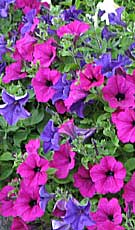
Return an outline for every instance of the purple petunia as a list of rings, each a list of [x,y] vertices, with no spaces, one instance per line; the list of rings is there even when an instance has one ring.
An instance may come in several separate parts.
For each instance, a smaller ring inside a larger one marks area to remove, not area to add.
[[[49,120],[45,127],[44,128],[43,132],[41,134],[41,140],[43,141],[43,145],[44,153],[46,153],[51,150],[59,150],[59,137],[58,128],[55,127],[53,121],[54,120]]]
[[[0,0],[0,17],[2,18],[6,18],[8,15],[9,4],[13,3],[16,1],[14,0]]]
[[[21,29],[21,34],[22,36],[26,34],[25,33],[32,31],[32,33],[39,21],[36,17],[35,19],[36,13],[36,9],[33,9],[29,11],[25,16],[23,20],[24,20],[24,24],[22,28]]]
[[[116,35],[116,33],[109,31],[108,27],[106,26],[105,25],[101,33],[101,35],[102,39],[106,39],[106,41],[109,41],[109,39],[115,37]]]
[[[126,27],[126,23],[122,21],[121,16],[124,9],[124,7],[119,7],[121,8],[116,9],[116,13],[117,14],[113,13],[108,14],[109,21],[111,25],[119,25],[125,27]]]
[[[23,108],[23,104],[24,106],[28,100],[29,96],[29,95],[27,92],[25,95],[18,97],[12,95],[7,93],[6,90],[3,90],[2,93],[2,100],[6,103],[2,105],[0,105],[0,113],[5,119],[9,125],[13,125],[17,123],[17,121],[21,119],[22,118],[28,118],[30,115],[30,113],[26,110]]]
[[[40,208],[45,212],[47,204],[48,204],[49,200],[53,199],[54,198],[54,194],[52,194],[48,193],[44,185],[40,187],[39,192],[40,199],[39,204]]]
[[[1,36],[0,37],[0,62],[2,59],[3,55],[7,52],[6,43],[6,42],[3,35]]]
[[[78,16],[83,12],[82,10],[78,10],[74,7],[76,6],[71,6],[70,8],[63,11],[60,16],[61,17],[63,21],[65,21],[69,22],[75,20],[75,19],[78,20]]]

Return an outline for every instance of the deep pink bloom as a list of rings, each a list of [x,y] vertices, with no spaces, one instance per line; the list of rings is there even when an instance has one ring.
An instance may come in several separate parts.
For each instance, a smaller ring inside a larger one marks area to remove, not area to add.
[[[94,196],[96,192],[95,186],[93,181],[92,180],[90,176],[89,170],[90,170],[91,167],[89,167],[89,169],[87,169],[83,166],[80,166],[77,172],[73,175],[74,181],[74,187],[80,188],[79,189],[79,190],[82,196],[85,197],[90,197],[90,198]]]
[[[111,193],[115,193],[119,191],[120,191],[123,186],[124,182],[124,179],[126,175],[126,170],[123,166],[123,164],[115,159],[114,157],[110,156],[105,156],[105,157],[101,159],[99,164],[94,165],[90,171],[91,179],[92,177],[93,182],[95,182],[95,187],[98,193],[105,194],[110,192]]]
[[[135,85],[135,69],[132,74],[133,75],[126,74],[126,79],[132,83],[133,83],[134,87]]]
[[[38,139],[33,139],[29,140],[29,141],[25,146],[26,150],[28,154],[36,154],[39,152],[37,151],[40,147],[40,139],[36,138]]]
[[[17,174],[18,172],[24,180],[24,183],[31,188],[31,187],[35,188],[40,185],[44,185],[47,181],[47,176],[46,172],[49,166],[49,161],[41,157],[37,154],[30,154],[22,164],[20,164],[17,170]]]
[[[103,84],[104,81],[104,77],[101,73],[101,67],[99,66],[95,66],[91,64],[87,64],[84,70],[85,71],[81,71],[79,72],[80,78],[80,84],[83,90],[88,91],[93,87],[99,86]]]
[[[5,70],[6,73],[5,74],[2,80],[5,84],[10,83],[11,81],[25,78],[27,75],[27,73],[26,72],[22,72],[21,69],[22,69],[22,65],[20,61],[13,63],[7,66]]]
[[[45,43],[40,44],[36,44],[34,48],[34,55],[33,53],[34,59],[34,64],[38,61],[40,61],[40,66],[46,68],[50,66],[54,60],[56,56],[56,48],[57,47],[53,46],[53,42],[55,45],[56,41],[53,39],[52,38],[48,39]]]
[[[61,199],[57,201],[53,209],[53,210],[52,214],[57,217],[61,217],[65,216],[66,212],[66,207],[67,201],[65,199]]]
[[[87,31],[90,27],[91,26],[87,23],[81,21],[75,20],[74,21],[69,23],[69,24],[61,26],[57,31],[57,35],[61,38],[62,37],[66,34],[71,34],[77,36],[77,37],[81,35]]]
[[[5,217],[14,216],[12,217],[16,216],[16,212],[14,208],[15,196],[14,191],[12,190],[16,189],[12,186],[8,185],[4,187],[3,187],[1,191],[0,192],[0,215],[4,216]]]
[[[29,230],[28,224],[27,226],[26,223],[19,217],[15,217],[13,220],[11,228],[11,230]]]
[[[61,114],[65,114],[63,113],[67,112],[67,109],[63,100],[59,100],[55,102],[55,107],[58,113]]]
[[[124,193],[122,197],[124,198],[126,204],[128,204],[132,203],[132,210],[135,215],[135,174],[134,172],[131,178],[128,182],[124,187]]]
[[[39,189],[38,187],[34,188],[32,186],[29,190],[29,187],[25,187],[23,183],[22,182],[21,188],[19,192],[18,197],[15,204],[15,208],[17,212],[17,216],[21,217],[23,220],[27,222],[36,220],[38,218],[44,215],[44,211],[40,208],[39,203],[40,199],[39,194]]]
[[[117,225],[121,224],[122,220],[122,217],[121,208],[117,199],[115,198],[110,199],[112,200],[107,200],[107,198],[101,198],[99,201],[97,211],[94,213],[93,213],[92,217],[94,221],[95,221],[97,225],[102,224],[107,221],[108,221],[115,224],[116,225]]]
[[[105,223],[98,226],[97,229],[98,230],[124,230],[124,227],[123,226],[115,225],[115,224],[111,222],[111,223],[108,221],[105,222]]]
[[[112,114],[112,120],[115,125],[116,125],[118,138],[124,143],[129,142],[134,143],[135,141],[135,113],[134,109],[127,109],[124,111],[116,112]]]
[[[76,131],[74,123],[74,119],[69,119],[71,120],[66,121],[61,125],[59,127],[58,131],[60,134],[64,134],[69,136],[72,137],[73,140],[76,136]]]
[[[53,90],[53,85],[57,82],[60,77],[61,73],[56,70],[51,70],[48,68],[40,68],[37,73],[35,77],[35,78],[32,79],[32,85],[33,85],[36,96],[37,101],[40,102],[48,102],[53,96],[55,92],[54,88]]]
[[[16,8],[19,9],[17,8],[22,8],[23,12],[26,14],[27,13],[32,9],[36,9],[38,13],[40,8],[41,2],[37,0],[16,0],[15,5]]]
[[[60,150],[59,151],[55,151],[53,157],[53,159],[50,164],[50,167],[53,167],[57,169],[56,174],[55,172],[56,177],[60,178],[58,179],[63,179],[67,177],[69,173],[70,170],[74,168],[75,163],[75,159],[74,158],[76,153],[72,151],[70,144],[68,142],[60,146]]]
[[[119,108],[117,107],[123,108],[127,108],[131,106],[134,106],[135,102],[134,104],[135,97],[134,99],[134,88],[132,83],[127,80],[123,76],[117,75],[108,79],[107,85],[102,89],[103,94],[103,98],[107,101],[108,101],[110,107],[113,108]]]
[[[27,33],[26,33],[24,37],[18,40],[17,39],[16,46],[16,50],[18,51],[16,51],[21,57],[23,59],[26,61],[32,61],[33,59],[34,46],[36,42],[36,39]],[[14,58],[16,59],[18,58],[16,54],[16,57],[14,54]]]
[[[81,99],[83,99],[87,96],[87,92],[83,90],[81,86],[76,79],[71,85],[70,87],[70,91],[69,96],[68,98],[64,100],[65,106],[68,108],[66,109],[70,109],[70,108],[72,105],[73,104],[77,102]]]

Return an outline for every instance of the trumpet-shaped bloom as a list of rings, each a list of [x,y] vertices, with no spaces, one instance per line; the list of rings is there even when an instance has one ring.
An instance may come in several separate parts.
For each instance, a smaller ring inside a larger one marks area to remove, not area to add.
[[[65,21],[69,22],[75,20],[75,19],[78,20],[78,16],[84,11],[80,10],[77,10],[75,6],[71,6],[70,8],[63,11],[60,16],[61,16],[62,20]]]
[[[19,173],[23,179],[24,183],[29,187],[31,188],[35,188],[39,186],[40,185],[44,185],[47,181],[47,176],[46,172],[49,166],[49,162],[45,159],[41,157],[37,154],[30,154],[32,155],[28,155],[28,156],[24,162],[20,164],[17,170],[17,173]]]
[[[61,178],[59,179],[63,179],[67,177],[69,173],[70,170],[74,168],[75,162],[74,156],[75,158],[75,152],[73,152],[69,143],[68,142],[66,143],[62,145],[61,145],[59,150],[54,152],[53,159],[50,164],[50,166],[57,169],[56,174],[55,172],[56,177]]]
[[[29,140],[29,141],[25,146],[26,150],[28,154],[38,154],[38,150],[40,147],[40,139],[36,138],[38,139],[33,139]]]
[[[55,127],[53,123],[53,120],[49,120],[45,127],[44,128],[43,132],[41,134],[41,140],[43,141],[43,145],[44,153],[46,153],[51,150],[59,150],[59,137],[58,128]]]
[[[92,168],[90,166],[88,170],[87,168],[86,170],[83,166],[80,166],[78,170],[74,175],[73,178],[74,176],[74,187],[80,188],[79,189],[79,190],[82,196],[85,197],[90,197],[90,198],[94,196],[96,192],[95,186],[94,183],[91,178],[90,175],[89,169]]]
[[[59,79],[60,77],[60,72],[59,72],[56,70],[51,70],[48,68],[40,68],[36,74],[35,78],[32,79],[32,85],[33,85],[36,96],[37,101],[40,102],[48,102],[53,97],[55,93],[55,89],[53,87]]]
[[[11,228],[11,230],[30,230],[27,224],[19,217],[15,217],[13,220]]]
[[[29,95],[28,93],[23,96],[17,97],[7,93],[6,90],[3,90],[2,93],[2,98],[5,103],[6,104],[0,105],[0,113],[5,119],[9,125],[13,125],[17,123],[16,122],[22,118],[28,118],[30,115],[30,113],[22,107],[26,104],[27,100],[28,102]]]
[[[126,175],[126,170],[123,166],[123,164],[115,159],[114,157],[110,156],[105,156],[105,157],[101,159],[99,164],[94,165],[90,171],[90,174],[93,182],[95,182],[95,187],[97,192],[103,194],[111,193],[115,193],[121,190],[124,184],[124,179]]]
[[[23,25],[21,29],[21,35],[24,36],[25,34],[26,33],[33,32],[36,26],[38,25],[39,21],[36,17],[35,19],[36,13],[36,9],[33,9],[31,10],[25,15],[24,20],[25,23]]]
[[[123,76],[117,75],[112,77],[111,77],[108,81],[106,86],[102,89],[103,97],[105,100],[109,102],[109,106],[112,108],[119,108],[117,107],[124,108],[133,107],[135,103],[134,102],[134,87],[132,83],[126,80]],[[112,86],[113,84],[113,88]]]
[[[61,217],[65,216],[66,212],[66,207],[67,201],[65,199],[61,199],[57,201],[53,209],[53,210],[52,214],[57,217]]]
[[[53,199],[55,195],[53,194],[48,193],[45,187],[46,186],[41,186],[39,190],[40,199],[39,204],[42,210],[45,212],[47,204],[48,204],[49,200]]]
[[[75,21],[69,23],[69,24],[61,26],[57,31],[57,35],[61,38],[66,34],[70,34],[75,36],[78,37],[80,36],[88,30],[89,30],[90,26],[89,24],[81,21],[81,22],[77,20],[73,20]]]

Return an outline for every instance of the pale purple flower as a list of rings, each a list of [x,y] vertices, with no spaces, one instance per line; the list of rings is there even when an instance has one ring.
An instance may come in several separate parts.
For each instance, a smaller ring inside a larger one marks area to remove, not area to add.
[[[91,219],[90,212],[90,205],[89,201],[85,206],[82,206],[76,202],[76,203],[71,199],[69,199],[68,203],[67,201],[67,206],[66,206],[67,208],[65,217],[63,219],[67,224],[71,224],[73,230],[82,230],[85,228],[83,227],[95,225],[95,222]]]
[[[0,0],[0,17],[2,18],[6,18],[8,15],[9,4],[13,3],[16,1],[14,0]]]
[[[126,23],[122,21],[121,16],[122,18],[122,13],[124,9],[124,7],[119,7],[121,8],[116,9],[116,13],[118,14],[112,13],[108,14],[109,21],[111,25],[119,25],[125,27],[126,27]]]
[[[44,128],[43,132],[41,133],[41,137],[40,135],[42,142],[43,140],[43,145],[44,153],[46,153],[51,150],[59,150],[59,137],[58,128],[55,127],[53,121],[54,120],[49,120],[45,127]]]
[[[39,204],[40,208],[45,212],[47,204],[48,204],[49,200],[53,199],[54,198],[54,194],[52,194],[48,193],[44,185],[40,187],[39,192],[40,199]]]
[[[52,229],[55,230],[72,230],[71,225],[69,224],[67,224],[63,221],[56,220],[52,220]]]
[[[9,125],[13,125],[17,123],[17,121],[21,119],[22,118],[24,119],[29,117],[30,115],[30,113],[26,110],[23,108],[23,104],[24,106],[28,100],[29,96],[29,95],[27,92],[25,95],[18,97],[17,97],[6,92],[5,88],[2,92],[2,100],[6,103],[2,105],[0,105],[0,113],[5,119]]]

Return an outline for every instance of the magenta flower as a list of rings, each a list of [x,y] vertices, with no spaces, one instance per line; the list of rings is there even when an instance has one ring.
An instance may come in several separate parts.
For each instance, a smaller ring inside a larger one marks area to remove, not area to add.
[[[123,164],[115,159],[114,157],[110,156],[105,156],[105,157],[101,159],[99,164],[94,165],[90,171],[90,174],[93,182],[95,182],[95,187],[98,193],[104,194],[109,193],[115,193],[119,191],[120,191],[123,186],[124,182],[124,179],[126,175],[126,170],[123,166]]]
[[[3,187],[1,191],[0,192],[0,215],[4,216],[5,217],[14,216],[12,217],[16,216],[16,211],[14,207],[15,199],[15,195],[13,190],[16,189],[12,186],[8,185],[4,187]]]
[[[103,98],[107,101],[108,101],[110,107],[113,108],[119,108],[117,107],[123,108],[127,108],[131,106],[134,106],[134,88],[133,84],[128,81],[122,76],[117,75],[115,76],[114,76],[109,79],[108,80],[107,84],[102,90],[103,94]]]
[[[66,34],[71,34],[76,36],[77,37],[81,36],[84,33],[90,28],[90,25],[87,23],[81,21],[75,20],[74,21],[66,25],[61,26],[57,31],[57,35],[61,38]]]
[[[36,9],[38,13],[40,9],[41,2],[37,0],[16,0],[15,5],[16,8],[18,9],[22,8],[23,12],[26,14],[27,13],[32,9]]]
[[[130,204],[131,202],[132,206],[132,210],[135,215],[135,173],[133,173],[133,174],[130,181],[128,181],[128,182],[124,187],[124,193],[122,197],[124,198],[126,204]]]
[[[27,186],[26,188],[22,182],[21,188],[19,192],[18,197],[15,204],[15,208],[17,212],[17,216],[21,217],[23,221],[30,222],[28,221],[33,221],[40,217],[44,215],[44,211],[40,208],[39,203],[39,189],[38,187],[34,188],[32,186],[29,190]]]
[[[35,188],[39,186],[40,185],[44,185],[47,181],[47,176],[46,172],[49,166],[49,164],[47,160],[41,157],[37,154],[31,154],[30,156],[29,154],[25,161],[21,164],[19,166],[17,170],[17,174],[18,172],[24,180],[24,183],[31,188]]]
[[[60,114],[65,114],[63,113],[67,112],[67,109],[63,100],[59,99],[61,100],[56,101],[55,104],[56,111]]]
[[[11,230],[30,230],[30,229],[26,223],[19,217],[15,217],[13,220],[11,228]]]
[[[27,32],[24,37],[19,40],[17,40],[16,45],[16,49],[19,54],[23,60],[24,59],[26,61],[32,61],[33,59],[34,46],[36,42],[36,39],[28,34]],[[15,55],[14,58],[16,58],[17,59]]]
[[[26,72],[22,72],[21,69],[22,71],[22,65],[20,61],[13,63],[7,66],[5,70],[6,73],[5,74],[3,78],[2,77],[2,81],[6,84],[11,82],[12,81],[20,79],[26,78],[27,74]]]
[[[56,56],[56,47],[52,45],[53,43],[56,44],[56,41],[53,39],[52,38],[48,39],[45,43],[40,44],[36,44],[34,48],[34,55],[33,53],[34,59],[34,64],[38,61],[40,61],[40,66],[46,68],[50,66],[54,60]]]
[[[58,131],[60,134],[64,134],[71,137],[73,140],[76,136],[76,131],[74,123],[74,119],[71,119],[65,122],[61,125],[60,126],[58,129]]]
[[[70,144],[68,142],[60,146],[60,150],[54,152],[53,159],[50,164],[50,167],[53,167],[57,169],[56,174],[55,172],[56,177],[60,178],[58,179],[63,179],[67,177],[69,173],[70,170],[74,168],[75,163],[75,159],[74,158],[76,153],[72,151]]]
[[[64,199],[60,199],[59,201],[58,199],[53,209],[53,213],[52,211],[53,216],[60,217],[64,217],[66,213],[66,207],[67,201]]]
[[[101,73],[101,67],[99,66],[95,66],[91,64],[87,64],[83,72],[80,71],[79,73],[80,77],[80,84],[83,90],[88,91],[93,87],[99,86],[103,84],[104,80],[104,76]]]
[[[74,181],[74,187],[80,188],[79,189],[79,190],[82,196],[85,197],[90,197],[90,198],[94,196],[96,192],[95,185],[90,176],[90,172],[89,171],[91,167],[89,167],[89,169],[84,168],[84,166],[80,166],[77,172],[73,175]]]
[[[56,70],[51,70],[48,68],[40,68],[37,73],[35,77],[35,78],[32,79],[32,85],[33,85],[36,96],[37,101],[40,102],[48,102],[53,96],[55,92],[54,88],[53,90],[53,85],[59,80],[60,76],[60,72],[59,72]]]
[[[114,223],[107,221],[103,224],[100,224],[97,228],[97,230],[123,230],[126,229],[122,226],[116,225]]]
[[[70,108],[73,104],[77,102],[81,99],[83,99],[87,96],[87,92],[83,90],[80,84],[79,85],[77,80],[76,80],[71,84],[70,89],[69,96],[68,98],[64,100],[65,106],[68,108],[66,109],[70,109]]]
[[[28,154],[38,154],[38,150],[40,147],[40,139],[36,138],[38,139],[33,139],[29,140],[29,141],[25,146],[26,150]]]
[[[92,217],[95,222],[96,222],[97,226],[101,224],[104,225],[105,222],[108,221],[115,224],[116,225],[117,225],[121,224],[122,220],[122,217],[121,208],[117,199],[116,198],[112,198],[112,199],[108,201],[107,198],[101,198],[99,201],[97,211],[94,213],[93,213]]]
[[[124,111],[116,112],[112,114],[112,120],[115,125],[116,125],[118,138],[124,143],[130,142],[133,143],[135,142],[135,113],[134,109],[127,109]]]

